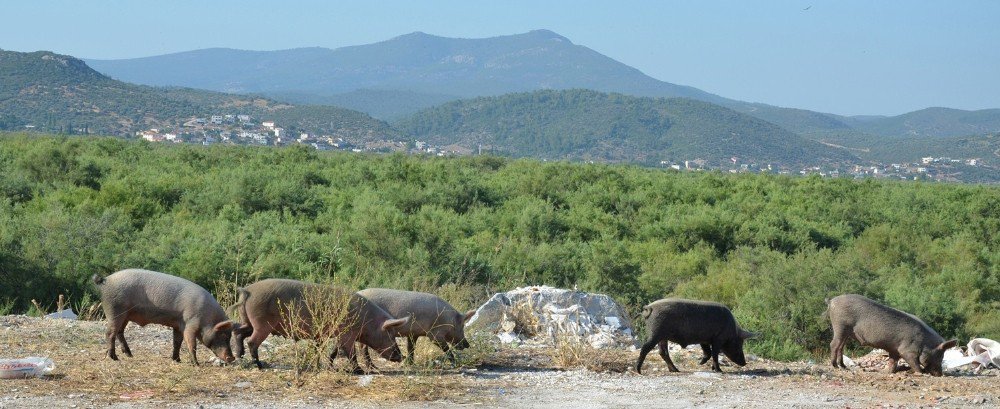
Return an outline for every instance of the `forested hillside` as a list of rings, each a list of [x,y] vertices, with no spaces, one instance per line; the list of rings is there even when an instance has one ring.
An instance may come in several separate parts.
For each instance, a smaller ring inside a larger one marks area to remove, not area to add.
[[[745,328],[762,332],[764,337],[747,345],[766,356],[789,358],[827,349],[829,338],[823,299],[846,291],[865,294],[920,316],[947,337],[1000,336],[1000,190],[996,187],[704,173],[680,173],[626,166],[576,164],[481,157],[453,158],[323,153],[301,147],[281,148],[165,145],[100,138],[0,136],[0,305],[21,313],[33,298],[50,307],[60,293],[76,304],[94,295],[89,276],[128,267],[143,267],[183,276],[222,293],[221,282],[245,284],[262,277],[322,278],[337,277],[360,285],[465,292],[481,303],[494,291],[527,284],[544,284],[609,293],[637,314],[638,307],[665,294],[714,300],[730,305]]]
[[[789,165],[846,162],[856,160],[850,153],[805,139],[772,124],[710,103],[681,98],[665,99],[643,98],[584,90],[548,90],[458,101],[422,111],[395,124],[406,134],[440,144],[457,144],[473,149],[482,144],[495,152],[517,156],[564,159],[590,159],[654,164],[664,160],[679,161],[701,159],[715,165],[737,157],[745,161]]]
[[[148,128],[175,128],[191,118],[223,114],[248,114],[257,118],[282,119],[281,125],[310,132],[335,133],[361,137],[368,135],[396,136],[386,124],[360,112],[334,107],[294,106],[259,97],[229,94],[182,88],[157,88],[126,83],[111,79],[93,70],[79,59],[47,52],[24,53],[0,50],[0,130],[22,129],[29,124],[39,130],[71,134],[99,134],[126,135]]]

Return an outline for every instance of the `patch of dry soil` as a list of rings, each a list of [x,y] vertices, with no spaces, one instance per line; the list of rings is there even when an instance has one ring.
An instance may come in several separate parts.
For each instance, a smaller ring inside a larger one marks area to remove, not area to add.
[[[47,356],[56,361],[56,371],[45,379],[0,380],[0,408],[36,407],[101,408],[191,407],[224,408],[297,407],[301,408],[434,407],[458,406],[575,408],[584,407],[739,407],[743,408],[800,407],[948,407],[1000,405],[1000,378],[995,370],[982,375],[953,371],[940,378],[910,374],[891,374],[860,369],[835,370],[826,365],[799,362],[789,363],[753,359],[744,369],[726,365],[722,374],[707,372],[708,366],[696,365],[700,352],[676,350],[671,353],[682,373],[669,373],[655,352],[647,359],[642,376],[631,370],[636,352],[616,352],[586,366],[599,370],[578,369],[562,370],[554,368],[553,351],[540,348],[501,348],[481,359],[478,365],[454,369],[433,360],[418,361],[418,368],[409,368],[383,361],[377,362],[381,373],[359,377],[339,371],[346,365],[341,360],[331,369],[310,372],[297,379],[290,367],[291,342],[272,338],[262,350],[262,358],[274,365],[261,372],[246,363],[222,367],[209,364],[195,367],[186,362],[179,364],[170,361],[170,331],[162,326],[130,326],[125,333],[136,356],[115,363],[104,356],[103,323],[0,316],[0,358]],[[212,355],[203,346],[198,353],[204,363]]]

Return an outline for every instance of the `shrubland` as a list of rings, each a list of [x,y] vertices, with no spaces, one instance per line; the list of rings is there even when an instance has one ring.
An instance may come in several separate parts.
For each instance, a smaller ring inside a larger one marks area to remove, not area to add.
[[[96,298],[89,277],[135,266],[183,276],[219,294],[266,277],[282,277],[439,292],[462,310],[485,300],[491,292],[523,285],[544,284],[607,293],[626,306],[636,321],[642,304],[670,295],[719,301],[730,306],[742,326],[763,336],[747,344],[752,352],[780,359],[798,358],[827,349],[830,337],[823,299],[850,292],[863,294],[919,316],[946,337],[1000,336],[1000,189],[987,186],[699,172],[683,173],[637,167],[480,157],[445,158],[317,152],[303,147],[273,148],[152,144],[111,138],[46,137],[9,134],[0,136],[0,311],[27,312],[36,301],[50,310],[61,293],[71,306]]]

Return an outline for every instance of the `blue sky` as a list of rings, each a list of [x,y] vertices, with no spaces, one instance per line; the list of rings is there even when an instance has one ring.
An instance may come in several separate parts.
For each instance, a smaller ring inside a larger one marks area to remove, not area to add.
[[[634,67],[657,79],[692,86],[730,98],[843,114],[898,114],[935,105],[966,109],[1000,108],[1000,1],[765,1],[648,1],[626,2],[563,1],[375,1],[353,2],[317,1],[70,1],[22,0],[3,2],[4,24],[0,25],[0,48],[21,51],[47,50],[88,58],[128,58],[211,47],[269,50],[310,46],[337,47],[376,42],[416,30],[449,37],[479,38],[548,29]]]

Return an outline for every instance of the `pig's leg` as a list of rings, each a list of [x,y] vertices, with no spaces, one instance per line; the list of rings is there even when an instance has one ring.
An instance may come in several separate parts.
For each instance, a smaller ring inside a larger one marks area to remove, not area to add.
[[[172,352],[171,359],[176,362],[181,362],[180,357],[180,350],[183,340],[183,332],[179,329],[175,328],[173,331],[173,335]]]
[[[259,358],[259,348],[262,343],[269,335],[269,329],[266,333],[260,326],[255,326],[252,334],[247,340],[247,345],[249,348],[252,360],[257,365],[258,369],[263,369],[263,365]],[[336,350],[336,348],[331,356],[331,361],[336,355]]]
[[[455,364],[457,361],[454,351],[448,343],[443,341],[434,340],[434,343],[444,352],[446,356],[452,364]]]
[[[409,336],[411,337],[407,337],[407,356],[405,357],[404,364],[407,365],[413,365],[415,358],[415,346],[418,337]]]
[[[924,372],[919,364],[919,359],[918,355],[912,354],[906,354],[903,358],[907,363],[913,370],[913,373],[922,373]]]
[[[678,368],[674,364],[671,359],[669,355],[669,349],[668,341],[665,339],[658,342],[659,349],[659,353],[662,359],[664,360],[668,367],[669,371],[674,372],[679,372]]]
[[[124,355],[131,358],[133,355],[127,342],[124,336],[124,330],[127,325],[127,321],[122,327],[118,329],[116,336],[117,340],[121,343],[121,349]]]
[[[899,355],[893,352],[889,352],[889,359],[888,357],[890,372],[895,373],[900,371],[901,369],[898,364],[898,360],[901,359]]]
[[[339,353],[339,346],[335,346],[332,350],[329,356],[329,362],[332,369],[334,362],[337,357]]]
[[[115,350],[115,339],[121,339],[124,344],[124,339],[118,337],[119,332],[121,332],[128,323],[127,318],[116,316],[113,318],[109,318],[106,334],[106,338],[109,345],[108,356],[113,360],[117,361],[118,357]],[[131,356],[131,354],[127,354],[127,356]]]
[[[721,348],[720,342],[716,341],[712,343],[712,352],[711,356],[712,360],[712,370],[718,372],[722,372],[718,359],[719,352]]]
[[[245,351],[244,342],[247,337],[252,334],[253,330],[252,326],[245,324],[238,329],[234,331],[235,338],[236,344],[236,353],[238,358],[242,359],[245,355]]]
[[[360,366],[357,361],[357,352],[355,348],[354,342],[347,342],[343,344],[343,348],[347,356],[348,360],[353,366],[351,373],[357,375],[364,374],[364,372]]]
[[[183,331],[183,335],[184,341],[187,345],[190,357],[192,362],[195,366],[200,366],[196,356],[197,344],[197,340],[196,333],[197,329],[195,326],[191,326]]]
[[[371,358],[369,349],[371,349],[366,345],[362,344],[361,349],[362,347],[362,354],[364,358],[366,365],[366,367],[370,370],[377,370],[377,368],[375,367]]]
[[[115,343],[117,331],[114,323],[109,321],[108,328],[106,332],[106,339],[108,343],[108,349],[107,353],[110,358],[115,361],[119,359],[115,350]]]
[[[658,340],[654,337],[649,339],[640,349],[640,354],[637,360],[636,367],[636,371],[641,374],[641,368],[647,354],[658,344]]]
[[[705,343],[700,344],[700,345],[703,351],[703,356],[699,363],[699,365],[704,365],[711,357],[712,349],[711,345],[706,343]]]
[[[843,362],[843,350],[850,337],[846,334],[847,330],[840,328],[834,328],[834,334],[830,345],[831,351],[831,365],[835,368],[846,368],[846,366]]]

